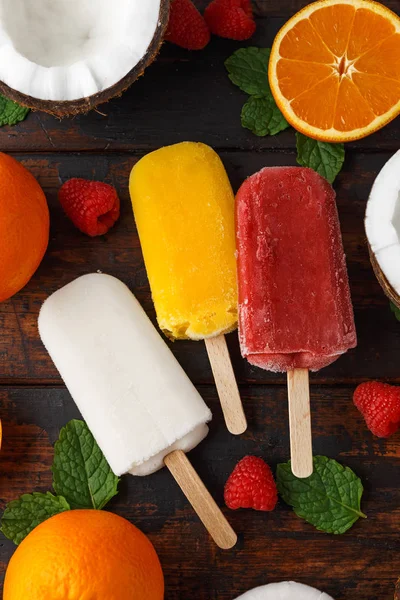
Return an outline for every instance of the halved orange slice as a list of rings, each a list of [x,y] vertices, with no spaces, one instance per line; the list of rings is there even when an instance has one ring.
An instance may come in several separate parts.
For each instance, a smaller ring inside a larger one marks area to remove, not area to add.
[[[269,80],[271,89],[277,104],[289,123],[299,131],[309,136],[323,141],[342,142],[362,138],[381,128],[400,113],[400,17],[381,4],[370,0],[320,0],[309,5],[295,15],[285,24],[276,37],[272,48],[269,69]]]

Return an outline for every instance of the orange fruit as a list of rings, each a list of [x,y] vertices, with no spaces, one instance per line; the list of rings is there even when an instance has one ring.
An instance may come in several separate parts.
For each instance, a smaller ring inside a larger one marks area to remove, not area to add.
[[[299,131],[309,136],[323,141],[342,142],[362,138],[382,127],[400,113],[400,17],[379,3],[369,0],[321,0],[307,6],[288,21],[276,36],[271,52],[269,68],[270,87],[277,104],[289,123]]]
[[[6,573],[3,600],[162,600],[164,596],[164,581],[161,566],[155,550],[148,538],[136,527],[123,518],[109,512],[92,510],[72,510],[57,515],[39,525],[23,540],[12,557]]]
[[[23,165],[4,153],[0,153],[0,302],[7,299],[22,289],[31,278],[41,262],[47,247],[49,238],[49,213],[45,196],[39,184],[33,176]]]

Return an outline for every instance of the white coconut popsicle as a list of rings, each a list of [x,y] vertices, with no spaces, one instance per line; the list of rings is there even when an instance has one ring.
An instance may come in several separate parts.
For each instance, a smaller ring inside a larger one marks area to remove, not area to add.
[[[45,301],[39,314],[39,330],[41,338],[85,420],[113,470],[117,474],[147,475],[167,465],[215,540],[222,547],[231,547],[236,541],[236,536],[184,455],[205,438],[208,432],[207,422],[212,418],[211,412],[129,289],[119,279],[103,274],[94,273],[80,277],[56,292]]]

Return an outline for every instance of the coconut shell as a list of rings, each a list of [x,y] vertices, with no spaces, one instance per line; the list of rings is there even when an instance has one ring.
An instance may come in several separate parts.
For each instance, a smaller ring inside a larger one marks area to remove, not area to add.
[[[396,584],[395,591],[394,600],[400,600],[400,579],[399,579]]]
[[[0,93],[6,97],[18,103],[31,109],[43,111],[58,117],[72,116],[83,113],[87,113],[99,105],[108,102],[113,98],[119,96],[133,84],[144,72],[147,67],[153,62],[157,55],[162,44],[168,23],[169,17],[170,0],[161,0],[159,17],[157,27],[152,40],[148,48],[146,53],[142,58],[128,74],[115,84],[108,88],[91,96],[71,101],[54,101],[38,99],[22,93],[8,86],[4,82],[0,81]]]
[[[371,248],[369,243],[367,242],[371,264],[376,277],[382,288],[387,297],[394,303],[396,307],[400,309],[400,297],[393,288],[390,284],[385,275],[381,269]],[[400,594],[398,599],[400,600]]]

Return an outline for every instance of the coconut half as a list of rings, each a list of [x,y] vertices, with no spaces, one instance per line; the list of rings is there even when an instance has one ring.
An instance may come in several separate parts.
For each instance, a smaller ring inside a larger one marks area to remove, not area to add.
[[[373,185],[367,204],[365,220],[365,226],[369,249],[371,262],[376,276],[387,296],[400,308],[400,150],[384,165]]]
[[[249,591],[239,597],[235,600],[333,600],[330,596],[306,585],[290,581],[291,582],[286,582],[274,583],[259,587]]]
[[[121,93],[134,82],[154,59],[162,42],[169,15],[169,0],[0,0],[0,92],[11,99],[31,108],[42,110],[61,116],[87,111]]]

